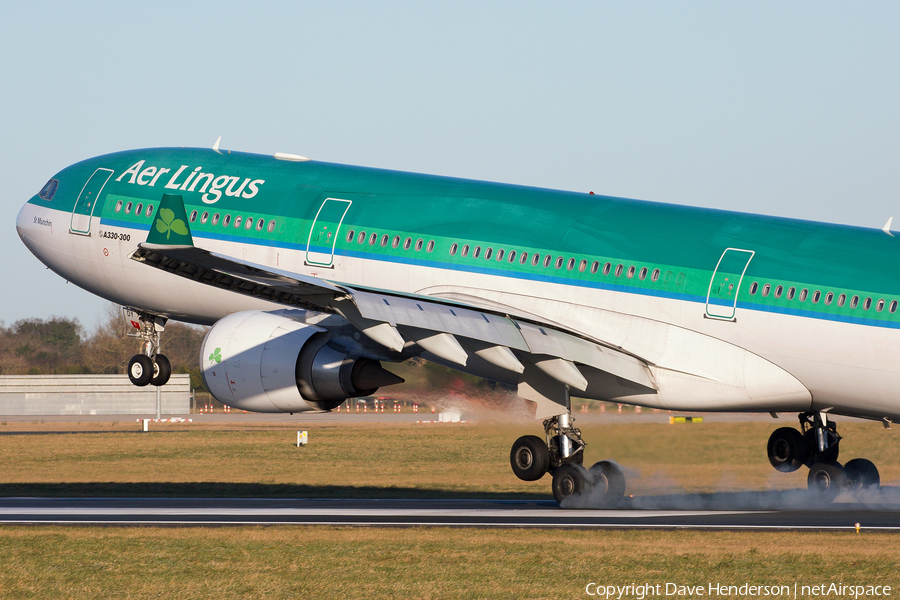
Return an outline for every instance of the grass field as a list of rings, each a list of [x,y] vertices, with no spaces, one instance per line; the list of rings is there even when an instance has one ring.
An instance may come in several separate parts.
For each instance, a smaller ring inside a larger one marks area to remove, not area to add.
[[[386,497],[550,497],[549,475],[537,482],[522,482],[512,475],[508,460],[510,444],[523,433],[541,433],[539,427],[492,424],[280,424],[241,424],[237,422],[211,425],[191,424],[153,425],[154,431],[141,433],[137,424],[8,423],[0,426],[0,433],[42,432],[46,435],[0,435],[0,455],[14,458],[0,463],[0,495],[97,495],[134,496],[178,494],[195,496]],[[627,470],[629,494],[638,496],[686,491],[701,492],[805,488],[805,469],[788,475],[773,471],[765,456],[765,442],[778,421],[689,425],[640,424],[590,425],[582,428],[588,444],[585,463],[614,458]],[[842,423],[842,458],[865,456],[878,464],[885,485],[900,481],[900,443],[877,423]],[[309,430],[309,445],[300,449],[295,446],[297,429]]]
[[[125,528],[0,526],[0,598],[587,598],[584,587],[590,582],[620,585],[633,583],[809,585],[827,583],[899,586],[900,538],[887,534],[843,532],[826,533],[520,530],[341,528],[323,527]],[[509,471],[508,454],[511,441],[525,433],[539,433],[538,427],[488,423],[443,425],[327,424],[244,424],[233,423],[156,426],[150,433],[139,433],[137,423],[0,423],[0,495],[168,496],[549,498],[549,477],[534,483],[520,482]],[[613,457],[629,471],[628,494],[647,495],[673,493],[805,488],[805,473],[778,474],[768,465],[764,450],[768,435],[781,421],[670,426],[640,423],[584,426],[588,462]],[[884,483],[895,486],[900,479],[898,443],[878,424],[842,423],[842,459],[864,455],[879,465]],[[309,446],[295,447],[297,429],[309,430]]]
[[[494,530],[416,528],[403,529],[304,527],[202,529],[180,528],[0,528],[0,595],[4,598],[311,598],[369,599],[374,598],[469,599],[588,598],[584,588],[589,582],[613,585],[675,583],[679,585],[807,585],[827,583],[893,586],[896,595],[900,561],[894,536],[873,534],[697,532]]]

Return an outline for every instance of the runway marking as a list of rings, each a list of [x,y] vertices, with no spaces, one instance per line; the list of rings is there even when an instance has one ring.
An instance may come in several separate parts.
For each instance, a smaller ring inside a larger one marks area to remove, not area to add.
[[[846,531],[855,529],[854,525],[789,525],[689,524],[619,523],[581,523],[577,522],[555,523],[530,523],[512,522],[506,523],[414,521],[408,522],[323,521],[235,521],[119,520],[43,520],[39,519],[17,520],[0,519],[0,524],[9,525],[40,524],[68,525],[159,526],[194,526],[198,527],[223,526],[317,526],[380,527],[461,527],[484,528],[567,528],[626,529],[630,528],[649,529],[704,529],[727,530],[775,530]],[[900,531],[900,526],[873,526],[862,528],[868,531]]]
[[[39,513],[49,515],[141,515],[252,516],[329,516],[403,517],[424,516],[517,518],[550,518],[557,519],[578,517],[627,518],[655,518],[753,514],[762,514],[775,511],[753,510],[717,511],[607,510],[525,509],[454,509],[324,508],[177,508],[142,508],[126,507],[94,508],[22,507],[6,508],[0,507],[0,515],[30,515]]]

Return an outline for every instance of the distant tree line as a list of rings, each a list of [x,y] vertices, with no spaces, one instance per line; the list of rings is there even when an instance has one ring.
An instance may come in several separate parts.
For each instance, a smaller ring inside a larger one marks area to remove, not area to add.
[[[131,357],[140,351],[140,339],[126,336],[127,327],[119,305],[108,305],[105,317],[92,332],[87,332],[77,319],[59,317],[22,319],[7,327],[0,321],[0,375],[33,374],[124,374]],[[450,394],[505,400],[514,390],[506,386],[461,373],[436,364],[415,358],[399,364],[391,364],[387,367],[406,379],[407,384],[382,390],[389,395],[416,397],[421,395]],[[161,337],[161,352],[169,358],[174,373],[190,373],[192,389],[206,391],[199,373],[200,345],[208,328],[189,325],[169,320]]]
[[[59,317],[22,319],[7,327],[0,321],[0,374],[124,374],[129,359],[140,351],[140,339],[126,336],[126,326],[119,306],[109,305],[105,319],[91,332],[86,332],[77,319]],[[191,374],[191,388],[204,389],[199,373],[199,348],[207,329],[169,320],[161,337],[161,352],[169,358],[174,372]]]

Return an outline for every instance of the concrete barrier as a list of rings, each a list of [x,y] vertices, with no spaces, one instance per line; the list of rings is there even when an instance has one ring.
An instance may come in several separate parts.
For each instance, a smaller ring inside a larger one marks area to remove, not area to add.
[[[23,416],[156,414],[156,390],[155,386],[137,387],[132,385],[126,375],[15,375],[0,377],[0,416]],[[190,412],[190,376],[186,374],[172,375],[169,382],[161,388],[161,400],[162,414],[186,414]]]

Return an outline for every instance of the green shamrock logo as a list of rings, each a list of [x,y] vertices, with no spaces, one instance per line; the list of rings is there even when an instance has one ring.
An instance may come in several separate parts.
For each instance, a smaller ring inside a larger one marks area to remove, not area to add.
[[[221,348],[217,347],[209,357],[210,362],[221,363],[222,358],[221,353]]]
[[[157,230],[160,234],[165,233],[167,241],[173,231],[178,235],[188,235],[189,231],[185,223],[180,219],[176,219],[174,211],[167,208],[160,208],[159,215],[156,221],[155,226]]]

